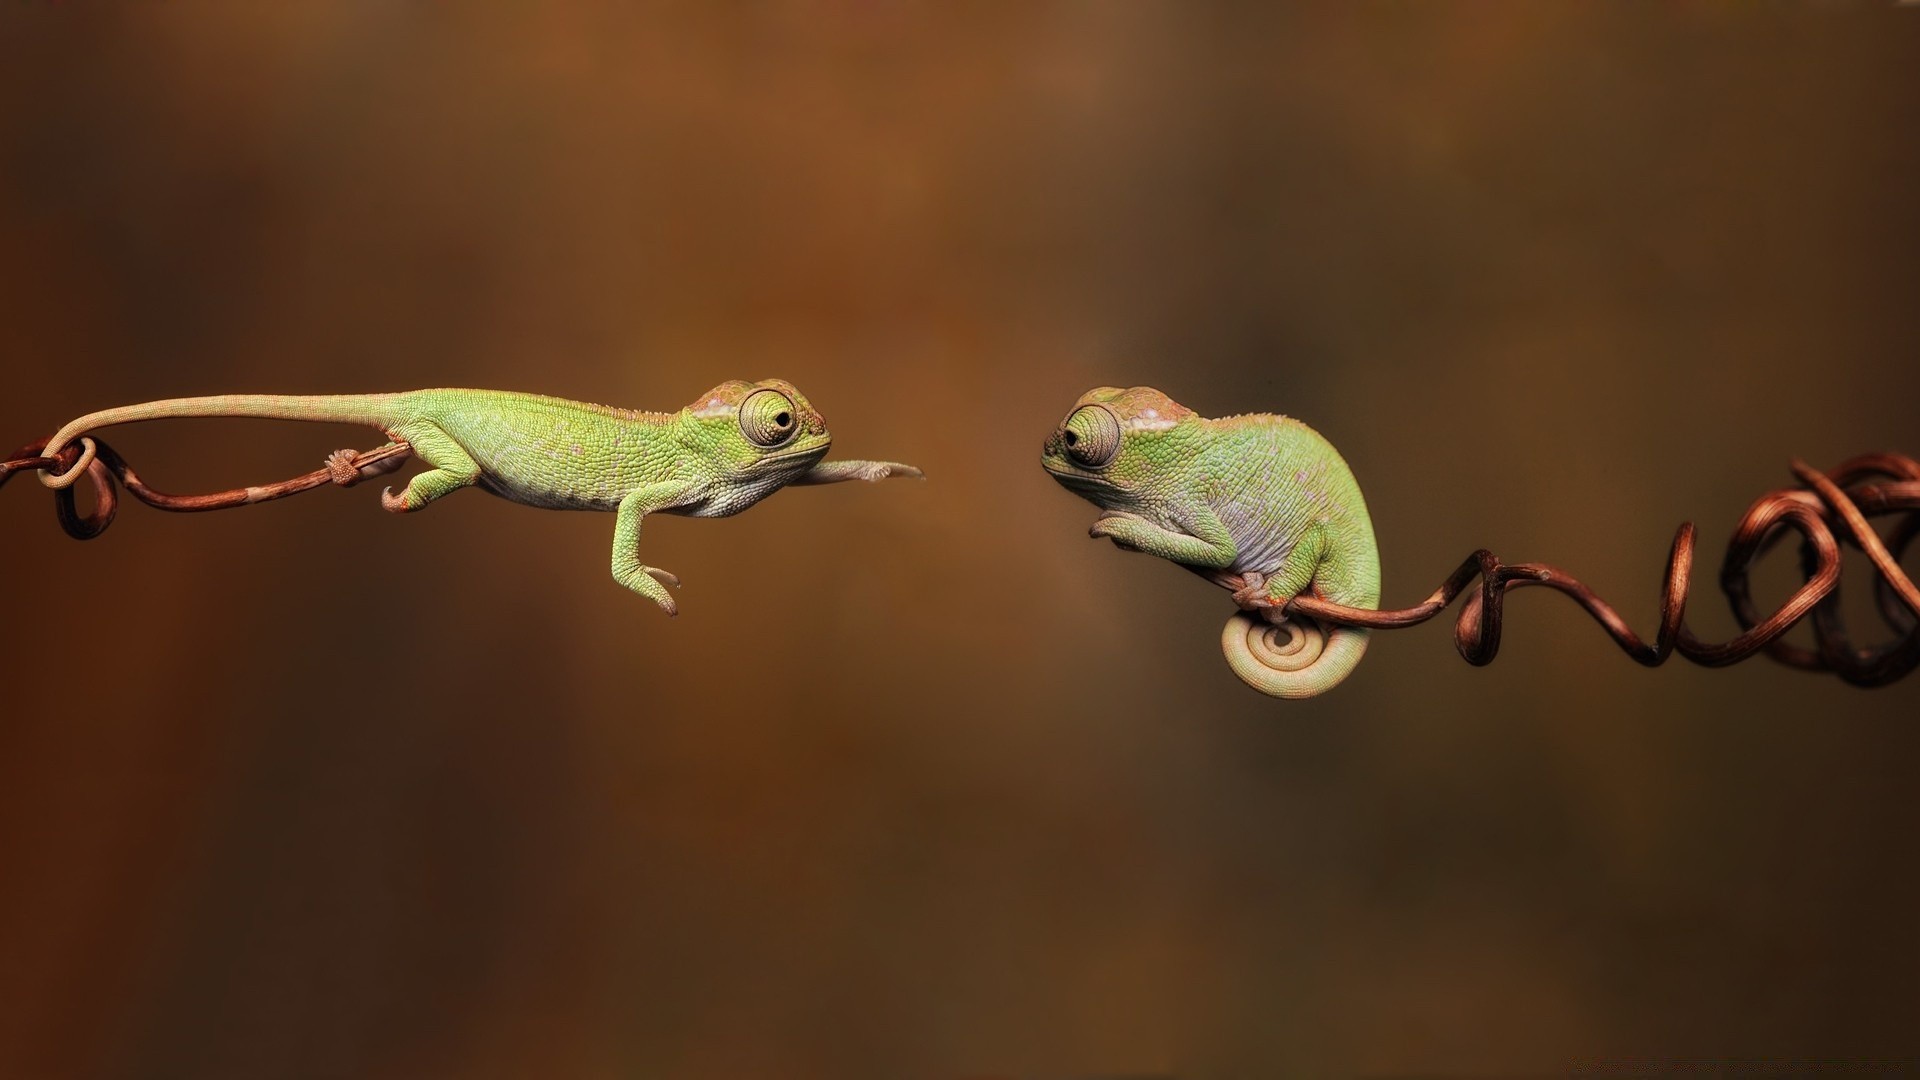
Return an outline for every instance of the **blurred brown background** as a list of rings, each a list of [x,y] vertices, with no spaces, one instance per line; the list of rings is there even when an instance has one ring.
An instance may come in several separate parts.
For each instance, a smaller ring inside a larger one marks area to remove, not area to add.
[[[1310,703],[1267,701],[1233,679],[1216,646],[1227,598],[1176,568],[1084,539],[1094,512],[1040,472],[1038,444],[1084,388],[1149,381],[1205,414],[1278,409],[1310,420],[1345,450],[1373,504],[1391,604],[1414,602],[1475,546],[1568,566],[1649,629],[1670,531],[1690,516],[1704,529],[1697,630],[1731,632],[1713,577],[1731,523],[1799,457],[1824,466],[1871,447],[1920,451],[1920,10],[1879,4],[1498,5],[800,4],[777,7],[316,3],[6,4],[0,16],[0,431],[12,446],[89,409],[175,394],[493,386],[669,409],[727,377],[792,378],[834,424],[837,454],[916,462],[930,480],[790,491],[731,521],[656,520],[644,550],[688,582],[671,623],[607,578],[610,517],[537,513],[471,492],[408,520],[380,513],[374,486],[197,518],[129,507],[98,543],[65,540],[31,478],[0,491],[9,649],[0,669],[0,1074],[129,1076],[946,1075],[993,1073],[1552,1070],[1598,1060],[1915,1060],[1920,883],[1913,867],[1920,683],[1867,693],[1756,661],[1728,671],[1637,668],[1570,606],[1540,593],[1517,598],[1500,660],[1471,670],[1439,624],[1381,639],[1350,683]],[[294,424],[182,421],[112,435],[149,480],[186,492],[281,478],[375,434]]]

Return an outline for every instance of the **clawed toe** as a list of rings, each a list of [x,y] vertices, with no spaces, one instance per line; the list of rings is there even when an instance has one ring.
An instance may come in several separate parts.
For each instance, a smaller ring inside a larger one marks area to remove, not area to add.
[[[324,464],[332,482],[340,486],[351,486],[361,478],[356,465],[357,456],[354,451],[346,449],[338,449],[329,454]]]
[[[614,578],[623,587],[658,606],[670,616],[678,615],[678,605],[668,591],[668,587],[678,588],[681,583],[676,575],[657,568],[642,566],[631,566],[615,571]]]
[[[1243,575],[1240,587],[1233,590],[1232,598],[1239,607],[1245,610],[1280,607],[1283,602],[1273,597],[1268,591],[1267,580],[1263,575],[1249,572]]]

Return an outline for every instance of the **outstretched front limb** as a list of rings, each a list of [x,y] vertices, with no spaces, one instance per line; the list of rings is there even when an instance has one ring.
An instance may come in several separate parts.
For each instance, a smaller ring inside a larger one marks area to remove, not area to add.
[[[902,477],[924,478],[923,472],[918,468],[900,463],[848,460],[822,462],[792,481],[790,485],[813,485],[837,483],[854,480],[876,481],[895,476]]]
[[[679,578],[664,570],[644,565],[640,560],[637,552],[643,517],[647,514],[694,501],[701,488],[693,481],[675,480],[650,483],[629,493],[618,504],[612,553],[612,576],[622,586],[656,603],[671,616],[677,614],[677,604],[664,586],[680,587]]]

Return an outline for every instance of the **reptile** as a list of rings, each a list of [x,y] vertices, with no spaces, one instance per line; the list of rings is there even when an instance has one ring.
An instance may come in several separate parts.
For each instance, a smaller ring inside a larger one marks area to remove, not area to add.
[[[243,417],[355,424],[377,428],[397,443],[403,440],[427,467],[398,491],[383,490],[382,507],[397,513],[414,513],[453,492],[472,485],[515,502],[540,508],[609,511],[616,513],[611,567],[615,581],[674,615],[679,608],[666,586],[680,587],[676,575],[641,562],[638,550],[642,519],[652,513],[718,518],[738,513],[785,486],[924,476],[916,467],[891,462],[825,461],[832,439],[822,416],[791,383],[773,380],[724,382],[675,413],[644,412],[518,392],[472,389],[432,389],[386,394],[305,396],[244,394],[164,399],[93,412],[64,425],[41,453],[52,459],[77,438],[83,447],[77,463],[60,473],[41,472],[42,484],[55,488],[70,486],[95,457],[95,444],[83,434],[106,426],[164,418]],[[365,469],[361,476],[390,471],[405,463],[402,455]],[[329,469],[352,468],[353,453],[342,450],[329,457]]]
[[[1305,698],[1328,691],[1352,672],[1367,648],[1367,631],[1344,627],[1327,628],[1284,612],[1286,603],[1303,593],[1350,607],[1376,609],[1380,590],[1379,560],[1368,510],[1349,466],[1327,440],[1303,422],[1283,416],[1257,413],[1217,418],[1203,418],[1152,387],[1099,387],[1082,395],[1043,446],[1042,465],[1060,484],[1103,510],[1089,532],[1122,548],[1172,560],[1231,590],[1241,610],[1228,621],[1221,644],[1233,672],[1254,689],[1280,698]]]

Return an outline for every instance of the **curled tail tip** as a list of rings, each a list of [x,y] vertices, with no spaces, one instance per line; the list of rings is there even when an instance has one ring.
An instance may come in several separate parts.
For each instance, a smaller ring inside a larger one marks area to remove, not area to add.
[[[1237,612],[1223,627],[1222,648],[1230,667],[1243,682],[1260,692],[1283,699],[1298,699],[1316,696],[1334,688],[1352,672],[1364,654],[1368,638],[1366,632],[1341,627],[1330,632],[1316,622],[1296,616],[1277,626],[1243,612]]]
[[[71,487],[84,475],[95,462],[97,455],[97,445],[91,438],[81,437],[79,441],[82,449],[78,459],[62,472],[55,473],[51,468],[41,468],[38,473],[39,482],[45,487],[56,491]],[[43,458],[57,459],[71,439],[59,439],[50,440],[40,453]]]

